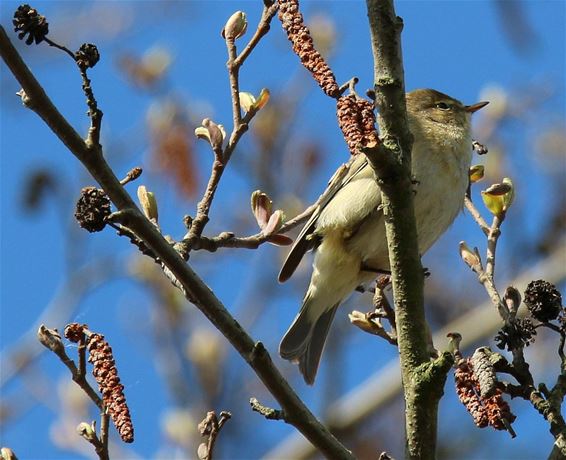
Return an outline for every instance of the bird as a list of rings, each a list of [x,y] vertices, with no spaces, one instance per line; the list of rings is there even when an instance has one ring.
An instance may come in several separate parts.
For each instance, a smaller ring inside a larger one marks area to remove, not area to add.
[[[291,277],[306,252],[314,250],[311,278],[299,311],[280,343],[279,354],[284,359],[297,363],[305,382],[313,386],[330,327],[339,306],[357,287],[375,279],[376,273],[389,271],[389,259],[383,214],[380,208],[381,192],[375,178],[373,170],[364,154],[359,152],[338,170],[342,172],[333,176],[317,207],[300,232],[282,266],[278,279],[282,283]],[[423,255],[447,229],[463,208],[465,194],[469,183],[469,172],[472,156],[471,115],[489,103],[484,101],[469,106],[441,92],[431,89],[418,89],[406,94],[407,119],[413,139],[411,172],[416,186],[414,202],[419,252]]]

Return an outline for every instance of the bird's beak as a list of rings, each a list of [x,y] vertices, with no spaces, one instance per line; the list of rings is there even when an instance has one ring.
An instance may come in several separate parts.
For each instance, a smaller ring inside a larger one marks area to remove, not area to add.
[[[473,113],[479,110],[489,104],[489,102],[487,101],[482,101],[484,102],[480,102],[473,105],[465,106],[465,108],[466,112]]]

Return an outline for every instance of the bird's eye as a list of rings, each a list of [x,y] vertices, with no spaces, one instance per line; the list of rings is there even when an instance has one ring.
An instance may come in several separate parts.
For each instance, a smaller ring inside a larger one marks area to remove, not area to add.
[[[440,102],[436,104],[436,108],[438,108],[442,110],[448,110],[450,108],[448,104],[444,102]]]

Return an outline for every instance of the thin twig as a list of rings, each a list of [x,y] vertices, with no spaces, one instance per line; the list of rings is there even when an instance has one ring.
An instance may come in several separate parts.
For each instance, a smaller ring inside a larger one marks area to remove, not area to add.
[[[187,257],[190,250],[195,243],[200,237],[205,227],[209,220],[208,214],[217,188],[225,166],[225,164],[215,155],[210,176],[208,182],[207,186],[202,198],[197,205],[197,214],[193,221],[192,221],[188,236],[185,241],[186,249],[185,259]]]
[[[233,64],[236,67],[240,67],[262,38],[270,29],[270,24],[278,9],[278,3],[274,2],[272,5],[264,7],[260,21],[253,35],[250,40],[234,61]]]
[[[66,47],[58,44],[47,37],[42,38],[47,44],[60,50],[66,53],[67,54],[75,61],[75,54],[70,50]]]
[[[237,51],[234,38],[227,38],[226,43],[228,55],[228,60],[227,65],[230,84],[232,103],[233,125],[235,132],[242,122],[241,107],[239,95],[239,66],[235,66],[235,62],[237,57]]]
[[[86,97],[88,109],[89,107],[88,115],[91,121],[86,141],[86,145],[90,148],[100,148],[99,142],[100,140],[100,135],[103,112],[98,107],[98,105],[92,89],[91,82],[87,75],[87,71],[86,67],[79,66],[81,76],[83,81],[82,86],[83,91]]]
[[[250,405],[253,411],[257,412],[264,416],[267,420],[280,420],[287,421],[285,416],[285,412],[282,410],[274,409],[263,405],[253,396],[250,400]]]
[[[489,234],[489,226],[473,203],[469,196],[465,196],[465,206],[478,225],[486,236]]]
[[[373,305],[374,309],[364,314],[358,311],[354,311],[349,314],[350,322],[364,331],[383,338],[389,343],[393,345],[398,346],[397,338],[395,312],[384,293],[384,288],[390,284],[390,275],[379,275],[373,290]],[[381,318],[386,318],[390,324],[390,331],[386,330],[381,322]],[[364,293],[363,286],[360,291]]]
[[[202,443],[199,447],[198,455],[200,460],[212,460],[214,448],[219,434],[223,426],[231,417],[231,413],[226,411],[222,411],[219,418],[214,411],[209,411],[204,419],[199,423],[198,428],[202,436],[207,436],[207,444]]]
[[[118,236],[125,236],[129,239],[132,244],[136,246],[141,253],[153,259],[157,263],[162,263],[159,259],[151,249],[131,230],[125,226],[119,223],[120,217],[119,212],[115,212],[110,215],[106,220],[108,225],[109,225],[116,230]]]
[[[42,344],[58,356],[61,361],[70,371],[73,379],[96,405],[100,410],[104,410],[103,402],[96,392],[86,380],[86,375],[79,370],[72,359],[67,355],[60,336],[56,330],[50,329],[43,325],[40,325],[38,332],[38,339]]]
[[[141,175],[143,171],[141,167],[133,167],[120,182],[123,186],[139,178]]]
[[[109,425],[110,417],[108,413],[104,410],[102,411],[101,412],[101,418],[100,435],[99,435],[102,445],[105,446],[105,450],[108,451],[109,433]]]
[[[382,275],[377,279],[373,300],[375,310],[379,312],[383,312],[384,317],[388,320],[391,325],[393,331],[395,332],[397,327],[396,324],[395,312],[386,296],[384,292],[384,288],[390,284],[390,276]]]
[[[505,217],[504,211],[501,215],[494,216],[492,224],[489,230],[487,241],[486,264],[485,271],[487,276],[493,279],[495,270],[495,256],[497,244],[499,238],[501,233],[500,227],[503,222]]]

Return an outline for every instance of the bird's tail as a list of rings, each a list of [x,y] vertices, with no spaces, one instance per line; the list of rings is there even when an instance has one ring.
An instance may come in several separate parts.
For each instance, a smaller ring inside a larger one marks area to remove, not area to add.
[[[329,330],[337,309],[339,302],[334,305],[329,309],[322,310],[322,314],[317,313],[321,310],[314,305],[314,300],[308,293],[303,303],[301,309],[280,343],[279,352],[282,358],[292,361],[297,361],[301,372],[306,383],[310,385],[314,383],[321,357]]]

